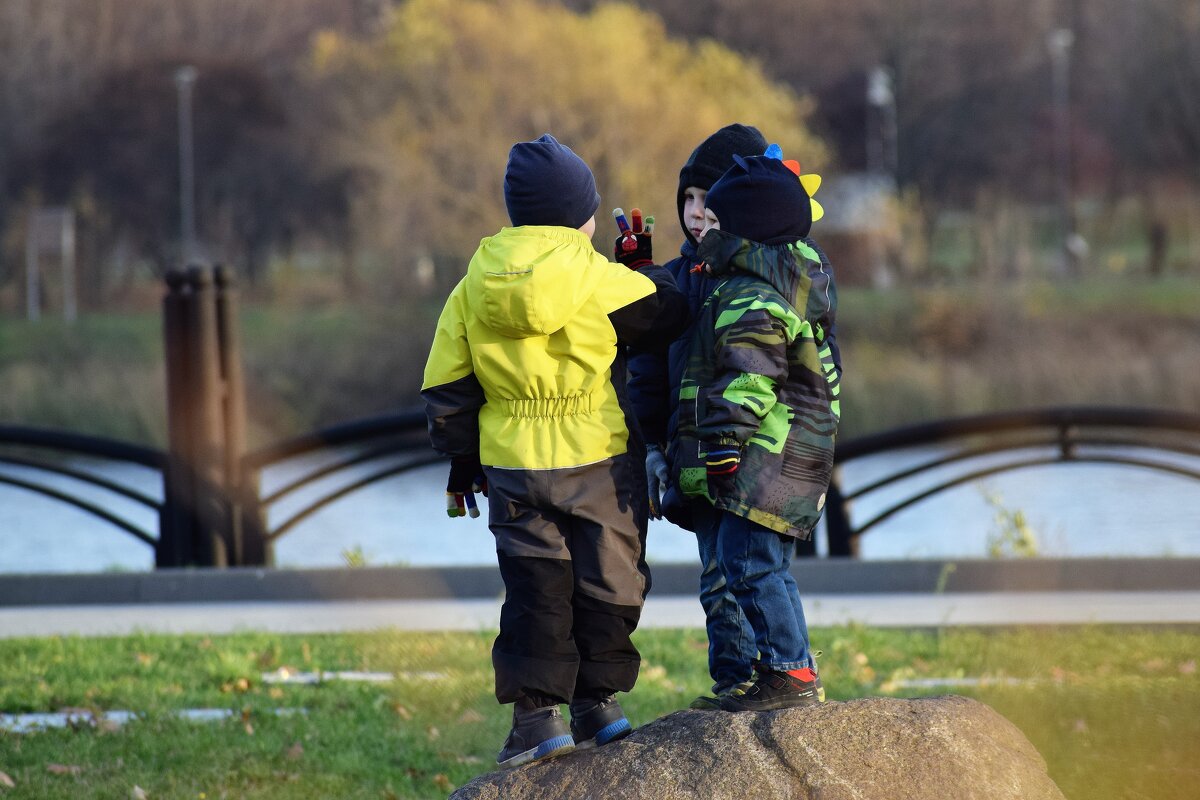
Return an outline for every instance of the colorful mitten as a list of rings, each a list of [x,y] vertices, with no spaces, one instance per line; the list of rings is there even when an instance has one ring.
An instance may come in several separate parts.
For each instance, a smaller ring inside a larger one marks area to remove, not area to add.
[[[614,243],[614,260],[634,270],[653,264],[652,245],[652,231],[654,220],[653,216],[645,218],[645,227],[640,209],[632,209],[632,226],[626,221],[622,209],[618,208],[612,211],[620,232]]]
[[[448,517],[464,516],[479,517],[480,513],[475,500],[475,493],[480,492],[487,497],[487,483],[479,459],[475,457],[456,457],[451,459],[450,472],[446,488],[446,505]]]

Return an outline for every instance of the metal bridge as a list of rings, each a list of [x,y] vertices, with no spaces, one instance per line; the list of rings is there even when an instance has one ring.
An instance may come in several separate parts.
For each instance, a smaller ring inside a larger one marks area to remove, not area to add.
[[[168,274],[163,306],[167,391],[168,444],[164,451],[70,432],[0,426],[0,482],[74,507],[154,548],[157,567],[271,565],[274,543],[316,511],[366,486],[438,460],[427,444],[424,413],[412,412],[362,420],[321,430],[256,451],[246,448],[246,416],[237,320],[237,293],[228,269],[194,266]],[[824,511],[830,556],[855,556],[860,538],[898,512],[955,486],[1002,472],[1056,463],[1103,463],[1158,470],[1200,480],[1200,415],[1154,409],[1058,408],[974,416],[906,427],[838,443],[835,466],[907,449],[920,456],[910,465],[858,487],[844,486],[836,469]],[[903,497],[865,521],[852,514],[853,501],[886,491]],[[114,465],[151,470],[152,481],[123,481],[112,476]],[[264,493],[261,487],[264,472],[275,469],[289,476],[280,486]],[[912,487],[912,478],[933,477],[934,484]],[[808,542],[802,554],[814,555],[816,543]],[[145,485],[161,486],[161,492],[147,493]]]
[[[180,537],[198,530],[170,524],[198,509],[173,507],[182,497],[172,489],[171,453],[115,441],[64,432],[0,426],[0,482],[71,505],[155,548],[157,566],[270,565],[274,543],[318,510],[366,486],[440,460],[427,444],[424,413],[412,412],[362,420],[318,431],[242,455],[233,471],[241,481],[183,499],[193,504],[207,504],[211,535],[221,538],[217,545],[201,547]],[[859,539],[897,513],[949,489],[999,473],[1056,464],[1102,463],[1156,471],[1200,480],[1200,415],[1152,409],[1102,408],[1053,408],[971,416],[905,427],[840,442],[834,455],[837,468],[826,506],[828,550],[830,556],[856,556]],[[910,463],[860,486],[844,486],[839,468],[857,460],[902,451],[913,453]],[[160,473],[163,492],[155,497],[103,475],[105,464],[133,464]],[[853,514],[853,502],[885,490],[901,498],[864,520]],[[291,477],[266,494],[259,489],[263,471],[286,465]],[[289,516],[268,527],[270,508],[290,504]],[[138,524],[136,517],[152,510],[157,525]],[[73,481],[87,486],[86,493],[64,488]],[[224,554],[224,562],[205,559],[215,553]],[[103,495],[123,502],[104,502]],[[134,506],[134,513],[117,510]]]

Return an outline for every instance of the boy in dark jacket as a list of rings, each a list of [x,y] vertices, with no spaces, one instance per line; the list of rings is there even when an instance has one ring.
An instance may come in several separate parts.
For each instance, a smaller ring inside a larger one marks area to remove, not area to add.
[[[503,186],[512,226],[484,239],[441,312],[422,387],[433,448],[452,459],[447,491],[450,516],[474,507],[474,491],[489,495],[489,522],[506,591],[493,658],[497,700],[514,704],[512,729],[497,759],[501,766],[513,766],[574,748],[602,745],[632,730],[614,694],[633,689],[641,659],[629,636],[637,625],[650,578],[644,557],[647,519],[643,449],[625,407],[624,348],[676,335],[683,317],[683,301],[668,273],[650,262],[649,238],[634,239],[621,266],[599,255],[591,244],[599,198],[591,171],[577,155],[549,135],[513,145]],[[570,729],[558,709],[561,703],[570,703]]]
[[[698,252],[710,273],[721,281],[698,315],[680,388],[677,437],[668,454],[683,495],[709,500],[716,511],[712,532],[719,569],[752,629],[757,653],[753,683],[743,693],[729,693],[719,700],[723,710],[768,710],[823,701],[824,693],[809,646],[801,599],[789,569],[796,539],[809,539],[821,513],[832,473],[834,442],[839,415],[839,374],[828,338],[834,319],[837,299],[832,275],[813,248],[803,242],[811,227],[813,203],[798,174],[778,158],[733,156],[734,165],[711,188],[706,199],[706,225]]]
[[[629,358],[630,398],[647,442],[647,470],[652,518],[666,517],[670,522],[695,533],[702,567],[699,596],[705,614],[708,639],[708,662],[713,694],[695,698],[691,708],[716,709],[722,696],[746,688],[753,674],[752,666],[757,654],[752,630],[718,568],[715,549],[716,511],[706,498],[684,496],[673,481],[664,454],[677,436],[679,389],[692,336],[692,326],[703,305],[722,279],[699,268],[697,249],[704,226],[705,201],[708,190],[733,165],[733,157],[759,155],[767,149],[767,141],[755,127],[732,123],[713,133],[694,149],[680,171],[677,200],[680,223],[685,237],[679,257],[665,265],[688,302],[689,327],[662,352],[642,352]],[[812,239],[803,239],[828,267],[827,259]],[[827,333],[836,358],[836,346],[832,330]]]

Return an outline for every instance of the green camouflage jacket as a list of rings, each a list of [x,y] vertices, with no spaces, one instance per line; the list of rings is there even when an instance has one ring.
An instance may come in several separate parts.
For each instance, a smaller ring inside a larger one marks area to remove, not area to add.
[[[724,277],[698,315],[680,388],[678,436],[669,455],[677,485],[684,494],[709,498],[705,462],[709,444],[740,446],[742,457],[733,494],[719,498],[714,505],[778,532],[804,539],[810,536],[822,510],[831,477],[835,435],[840,415],[839,394],[840,375],[825,337],[835,318],[836,292],[832,275],[813,249],[802,242],[769,246],[752,242],[719,230],[710,230],[701,244],[700,257],[716,275]]]

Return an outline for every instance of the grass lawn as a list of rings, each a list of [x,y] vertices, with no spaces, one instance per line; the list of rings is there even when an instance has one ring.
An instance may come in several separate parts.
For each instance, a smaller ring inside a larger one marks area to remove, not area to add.
[[[492,768],[510,718],[491,695],[490,632],[441,634],[382,631],[374,634],[181,636],[141,635],[119,638],[0,639],[0,713],[10,715],[81,708],[88,712],[135,711],[139,718],[124,724],[88,724],[24,733],[0,732],[0,798],[313,798],[437,798]],[[985,701],[1016,724],[1046,758],[1052,776],[1070,800],[1195,798],[1200,782],[1200,631],[1090,627],[983,630],[904,631],[851,627],[812,630],[829,698],[837,701],[873,695],[912,696],[960,693]],[[635,725],[679,709],[707,687],[704,632],[648,630],[636,634],[645,660],[637,688],[621,700]],[[303,672],[346,671],[385,672],[396,676],[386,683],[329,680],[311,685],[271,683],[263,678],[283,668]],[[227,709],[224,720],[203,722],[179,718],[181,709]]]

